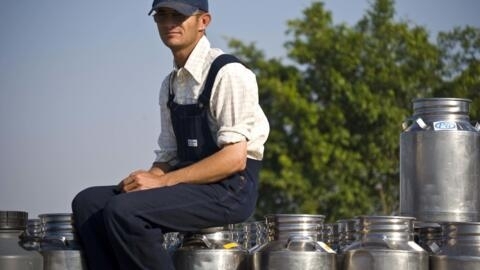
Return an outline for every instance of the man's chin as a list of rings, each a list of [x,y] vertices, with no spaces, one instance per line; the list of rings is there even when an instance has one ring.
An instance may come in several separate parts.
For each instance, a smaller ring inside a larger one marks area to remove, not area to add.
[[[179,47],[181,46],[180,42],[175,38],[171,38],[167,37],[163,39],[162,39],[164,44],[168,47],[170,48],[174,48]]]

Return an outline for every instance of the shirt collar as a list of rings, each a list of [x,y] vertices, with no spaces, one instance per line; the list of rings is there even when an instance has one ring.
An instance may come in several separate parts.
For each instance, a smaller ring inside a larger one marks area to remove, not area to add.
[[[209,51],[211,47],[209,40],[204,35],[199,41],[191,53],[186,62],[183,68],[190,73],[192,77],[197,83],[201,83],[202,79],[203,70]],[[178,71],[178,68],[174,63],[174,69]]]

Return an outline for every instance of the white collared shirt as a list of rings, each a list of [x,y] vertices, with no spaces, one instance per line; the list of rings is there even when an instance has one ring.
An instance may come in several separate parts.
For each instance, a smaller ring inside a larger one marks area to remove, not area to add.
[[[209,127],[216,142],[219,147],[225,144],[247,140],[247,157],[252,159],[259,160],[263,158],[264,145],[269,133],[269,123],[258,102],[258,88],[255,74],[243,65],[239,63],[232,63],[221,68],[217,75],[213,85],[210,101]],[[190,55],[184,67],[173,69],[175,75],[172,84],[175,97],[174,102],[183,105],[196,103],[202,91],[211,64],[216,57],[224,52],[219,49],[211,48],[209,40],[203,36]],[[176,141],[170,117],[170,111],[167,106],[169,86],[169,75],[163,81],[160,91],[159,99],[161,118],[161,130],[158,140],[159,149],[155,151],[156,155],[155,162],[168,162],[172,165],[178,162]]]

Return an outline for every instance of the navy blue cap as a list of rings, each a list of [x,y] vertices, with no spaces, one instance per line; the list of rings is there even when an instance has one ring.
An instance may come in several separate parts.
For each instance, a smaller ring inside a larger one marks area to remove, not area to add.
[[[182,14],[188,16],[194,14],[197,10],[201,10],[207,12],[208,12],[208,0],[153,0],[152,8],[148,14],[151,15],[153,11],[155,11],[160,8],[164,7],[173,9]]]

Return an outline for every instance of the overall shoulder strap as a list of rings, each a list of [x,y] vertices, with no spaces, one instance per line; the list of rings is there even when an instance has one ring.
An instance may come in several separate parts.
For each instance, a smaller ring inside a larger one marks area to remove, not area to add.
[[[208,107],[210,99],[211,93],[216,76],[218,72],[221,68],[227,64],[232,63],[239,63],[243,64],[238,58],[232,55],[228,54],[222,54],[215,58],[215,59],[212,63],[207,76],[203,91],[198,100],[203,106]]]

